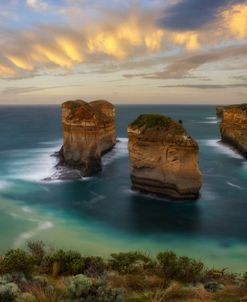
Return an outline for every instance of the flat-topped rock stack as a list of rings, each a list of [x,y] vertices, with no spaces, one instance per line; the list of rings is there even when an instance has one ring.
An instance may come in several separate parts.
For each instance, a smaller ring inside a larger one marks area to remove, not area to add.
[[[61,160],[60,164],[75,168],[80,171],[81,176],[90,176],[101,170],[101,156],[108,151],[112,149],[116,142],[115,111],[114,105],[107,101],[103,100],[94,101],[89,103],[81,100],[77,100],[75,101],[67,101],[62,104],[62,114],[63,136],[63,146],[60,152]]]
[[[168,117],[157,114],[145,114],[139,116],[134,122],[130,124],[128,128],[129,144],[128,143],[131,167],[131,172],[132,188],[136,190],[164,195],[173,199],[194,199],[198,198],[200,189],[202,184],[202,178],[198,163],[198,156],[199,148],[197,143],[189,135],[181,123],[175,121]]]
[[[247,158],[247,104],[243,104],[239,105],[232,105],[223,107],[222,112],[222,121],[220,125],[221,136],[222,138],[222,142],[226,143],[236,148],[243,156]]]

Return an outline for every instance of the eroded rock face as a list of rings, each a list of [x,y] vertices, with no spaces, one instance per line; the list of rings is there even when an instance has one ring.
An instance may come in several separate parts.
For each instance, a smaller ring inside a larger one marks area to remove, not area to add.
[[[222,121],[220,125],[220,129],[223,142],[228,144],[236,148],[243,156],[247,158],[247,104],[243,104],[241,105],[237,105],[227,106],[223,108],[222,115]]]
[[[80,100],[68,101],[62,104],[62,118],[64,143],[60,153],[62,159],[61,164],[78,169],[82,176],[90,176],[101,170],[101,156],[115,145],[116,141],[115,116],[115,107],[107,101],[102,100],[94,101],[90,103]]]
[[[199,149],[198,145],[187,133],[183,126],[179,123],[167,117],[149,114],[139,116],[128,128],[129,144],[128,144],[131,166],[131,177],[133,189],[148,192],[160,194],[175,199],[194,199],[198,198],[200,189],[202,184],[202,178],[198,163],[198,153]]]

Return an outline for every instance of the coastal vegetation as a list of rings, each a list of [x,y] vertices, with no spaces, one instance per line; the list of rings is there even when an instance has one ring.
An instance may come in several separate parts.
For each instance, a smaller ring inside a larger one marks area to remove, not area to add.
[[[185,130],[182,125],[182,123],[177,122],[169,117],[163,115],[157,114],[141,114],[137,119],[130,124],[131,127],[135,127],[142,128],[142,130],[149,129],[149,128],[158,127],[162,129],[168,130],[173,130],[173,134],[185,134]]]
[[[239,274],[231,273],[226,270],[208,269],[201,261],[182,256],[178,256],[172,251],[161,252],[154,257],[139,251],[120,253],[114,253],[107,260],[101,257],[85,256],[78,252],[46,247],[40,240],[35,242],[28,242],[26,249],[11,249],[0,260],[0,302],[65,302],[69,301],[102,302],[177,302],[181,301],[192,302],[234,302],[247,301],[247,274]]]

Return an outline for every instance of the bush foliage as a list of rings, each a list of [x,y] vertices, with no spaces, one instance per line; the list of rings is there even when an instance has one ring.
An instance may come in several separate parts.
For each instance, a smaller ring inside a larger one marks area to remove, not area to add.
[[[247,274],[239,275],[227,272],[225,269],[221,270],[205,268],[202,262],[188,257],[177,256],[174,252],[168,251],[162,252],[153,258],[144,253],[138,251],[112,254],[109,260],[100,257],[84,256],[77,252],[73,251],[56,250],[46,249],[43,243],[35,241],[27,244],[28,251],[20,249],[12,249],[0,258],[0,302],[93,302],[199,302],[222,302],[247,301]]]

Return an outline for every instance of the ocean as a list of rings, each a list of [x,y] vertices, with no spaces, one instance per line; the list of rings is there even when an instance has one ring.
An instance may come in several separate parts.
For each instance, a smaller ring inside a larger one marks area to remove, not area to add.
[[[203,261],[209,266],[219,268],[228,268],[236,272],[247,272],[247,161],[228,146],[220,144],[219,121],[216,116],[214,106],[130,105],[118,105],[117,110],[117,130],[118,142],[115,148],[103,157],[103,171],[97,176],[76,181],[45,181],[43,179],[52,175],[56,161],[51,155],[62,146],[61,112],[59,106],[0,106],[0,254],[13,247],[24,247],[27,240],[42,240],[48,245],[55,247],[78,250],[87,255],[109,256],[111,252],[137,250],[141,250],[154,255],[157,251],[172,250],[181,255],[186,255]],[[165,114],[183,122],[191,136],[198,141],[200,148],[200,166],[203,173],[203,185],[200,198],[196,201],[172,202],[150,195],[131,191],[130,175],[127,145],[127,125],[140,114],[151,112]]]

